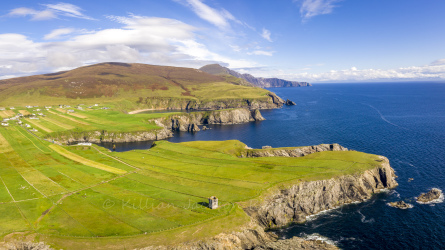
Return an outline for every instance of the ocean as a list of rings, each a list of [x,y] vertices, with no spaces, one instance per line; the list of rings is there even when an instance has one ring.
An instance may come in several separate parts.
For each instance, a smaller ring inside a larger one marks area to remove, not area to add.
[[[195,133],[179,132],[168,141],[177,142],[196,140],[219,140],[238,139],[254,149],[264,146],[283,147],[313,145],[324,143],[338,143],[347,148],[388,157],[398,177],[399,186],[394,190],[382,193],[363,203],[347,205],[311,218],[304,224],[291,226],[278,232],[283,239],[298,236],[310,239],[324,239],[344,249],[445,249],[445,203],[421,204],[415,203],[415,197],[435,187],[445,191],[445,83],[424,83],[372,83],[350,84],[315,84],[311,87],[293,88],[270,88],[280,97],[294,101],[297,106],[286,106],[280,109],[261,111],[266,121],[235,125],[210,125],[211,130],[202,131]],[[387,202],[402,200],[413,205],[413,208],[405,210],[389,207]],[[119,150],[132,149],[129,144]],[[136,148],[143,148],[140,143]]]

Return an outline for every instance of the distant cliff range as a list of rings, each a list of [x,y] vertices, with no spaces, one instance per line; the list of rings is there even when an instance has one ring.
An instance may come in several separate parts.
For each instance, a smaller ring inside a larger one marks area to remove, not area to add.
[[[210,64],[200,68],[201,71],[214,75],[222,76],[228,79],[235,77],[243,80],[236,82],[240,85],[247,85],[259,87],[263,88],[272,87],[301,87],[312,86],[310,83],[306,82],[291,81],[275,78],[269,78],[255,77],[249,74],[243,74],[222,66],[218,64]]]

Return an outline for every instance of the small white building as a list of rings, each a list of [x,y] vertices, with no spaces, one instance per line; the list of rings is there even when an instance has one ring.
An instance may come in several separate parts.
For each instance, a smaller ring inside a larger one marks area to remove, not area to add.
[[[9,123],[5,122],[2,122],[1,125],[5,127],[9,126]]]
[[[4,111],[6,109],[4,107],[0,107],[0,111]]]
[[[14,110],[15,108],[14,107],[10,107],[10,110]]]
[[[24,106],[29,109],[34,107],[32,106],[26,105],[28,106]]]
[[[92,143],[82,142],[83,143],[79,143],[76,145],[83,146],[92,146]]]
[[[51,106],[45,106],[46,109],[51,109],[53,107]]]
[[[27,124],[25,124],[26,129],[27,128],[31,128],[31,125]]]
[[[38,117],[32,116],[34,117],[30,117],[29,119],[38,120],[40,119]]]
[[[75,111],[71,109],[66,111],[69,113],[74,113]]]
[[[209,208],[214,209],[218,208],[218,198],[214,196],[212,196],[208,198],[209,202]]]
[[[22,125],[23,123],[23,122],[19,120],[17,123],[18,125]]]
[[[95,107],[96,105],[96,107],[100,105],[98,104],[94,104]]]

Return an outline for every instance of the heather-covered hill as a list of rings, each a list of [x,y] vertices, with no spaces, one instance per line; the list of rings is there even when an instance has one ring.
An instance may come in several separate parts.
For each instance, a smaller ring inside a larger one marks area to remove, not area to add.
[[[0,80],[0,105],[5,106],[43,105],[91,103],[115,103],[128,109],[144,108],[199,109],[214,109],[244,107],[248,106],[252,108],[271,108],[280,106],[282,104],[273,104],[274,100],[271,96],[271,92],[258,88],[234,84],[223,77],[213,75],[191,68],[160,66],[141,64],[113,63],[102,63],[63,72]],[[253,106],[250,104],[260,102]]]

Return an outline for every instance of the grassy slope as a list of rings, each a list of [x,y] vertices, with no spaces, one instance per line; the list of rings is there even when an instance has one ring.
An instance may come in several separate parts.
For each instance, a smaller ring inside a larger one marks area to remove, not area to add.
[[[11,106],[73,104],[113,103],[123,109],[130,110],[138,108],[142,99],[154,97],[161,98],[174,98],[184,100],[198,100],[202,101],[232,99],[263,99],[269,91],[259,88],[242,86],[233,84],[221,77],[208,74],[195,69],[137,64],[111,63],[105,63],[83,67],[70,71],[51,74],[0,80],[0,106]]]
[[[13,232],[26,231],[37,234],[39,238],[66,249],[77,248],[86,243],[96,247],[109,248],[120,240],[129,247],[140,247],[152,244],[169,244],[209,237],[222,232],[228,232],[240,227],[249,220],[237,203],[255,200],[271,187],[290,184],[303,180],[323,179],[346,174],[351,174],[378,166],[377,156],[356,152],[321,152],[298,158],[239,158],[234,156],[246,146],[239,141],[170,143],[162,141],[150,150],[138,150],[121,153],[109,152],[103,148],[76,146],[63,148],[67,151],[61,155],[50,143],[40,140],[18,126],[0,128],[0,211],[5,215],[0,220],[0,236]],[[207,196],[219,196],[221,207],[215,211],[207,208]],[[119,171],[106,171],[96,168],[95,164]]]

